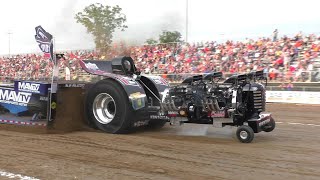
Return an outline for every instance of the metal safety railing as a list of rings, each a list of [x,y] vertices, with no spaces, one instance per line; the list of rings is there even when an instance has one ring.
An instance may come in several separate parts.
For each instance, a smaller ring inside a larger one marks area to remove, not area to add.
[[[275,73],[274,78],[273,76],[271,77],[269,73],[266,73],[266,77],[267,76],[269,81],[274,82],[292,81],[293,82],[320,82],[320,71],[302,71],[298,73],[289,74],[285,72],[281,72]],[[168,80],[166,81],[178,83],[184,80],[185,78],[197,75],[210,74],[208,73],[189,73],[169,74],[164,74],[158,73],[160,74],[145,74],[148,75],[156,75],[161,76],[166,79]],[[234,74],[235,73],[223,73],[223,78],[221,79],[226,79]]]
[[[273,83],[271,82],[278,83],[284,82],[286,83],[292,80],[293,83],[298,83],[300,88],[303,92],[305,90],[309,90],[313,87],[309,86],[304,87],[303,83],[314,83],[319,82],[320,84],[320,72],[318,71],[304,71],[297,75],[293,74],[292,76],[288,76],[287,77],[285,73],[279,73],[277,77],[278,78],[272,79],[268,78],[269,83]],[[182,73],[178,74],[144,74],[147,75],[155,75],[160,76],[166,79],[169,83],[173,84],[177,84],[181,82],[185,79],[192,76],[196,75],[205,74],[209,74],[207,73]],[[39,81],[48,81],[51,79],[51,75],[47,75],[49,76],[30,77],[22,76],[14,76],[16,77],[8,76],[0,76],[0,83],[13,83],[15,79],[16,80]],[[75,71],[70,74],[71,80],[88,81],[88,82],[97,77],[96,75],[91,75],[87,73],[84,71],[78,70],[80,71]],[[60,69],[59,78],[60,79],[65,79],[66,75],[63,69]],[[231,73],[224,73],[221,81],[225,80],[226,79],[232,75]],[[270,90],[278,90],[279,88],[275,86],[269,87]]]

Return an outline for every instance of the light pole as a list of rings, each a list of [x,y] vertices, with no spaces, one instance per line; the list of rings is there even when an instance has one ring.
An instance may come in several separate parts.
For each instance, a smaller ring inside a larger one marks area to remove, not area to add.
[[[11,55],[11,41],[10,43],[11,38],[10,40],[12,32],[9,31],[8,34],[8,38],[9,52],[9,59]]]
[[[186,42],[188,42],[188,0],[186,0]]]

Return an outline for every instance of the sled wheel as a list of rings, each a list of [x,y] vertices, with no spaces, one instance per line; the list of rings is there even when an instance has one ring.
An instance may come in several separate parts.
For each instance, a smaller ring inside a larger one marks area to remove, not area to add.
[[[89,121],[93,123],[97,128],[108,133],[125,133],[129,132],[131,127],[132,127],[130,119],[133,110],[130,105],[127,95],[123,88],[115,82],[111,80],[104,80],[99,82],[91,88],[88,94],[86,102],[86,115]]]
[[[148,126],[148,128],[155,130],[160,129],[166,124],[167,120],[162,120],[158,119],[160,120],[150,120]]]
[[[274,130],[276,125],[276,124],[273,118],[271,118],[269,123],[266,125],[265,126],[263,130],[263,131],[268,132],[270,132]]]
[[[236,135],[240,142],[245,143],[249,143],[253,140],[254,136],[254,132],[252,128],[246,125],[243,125],[239,127],[238,128],[236,132]]]

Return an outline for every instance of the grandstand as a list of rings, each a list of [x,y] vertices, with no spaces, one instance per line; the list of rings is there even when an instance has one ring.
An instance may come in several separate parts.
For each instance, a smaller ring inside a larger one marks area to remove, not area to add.
[[[214,41],[198,43],[178,43],[147,45],[128,47],[130,51],[130,55],[136,62],[137,68],[146,74],[160,74],[167,78],[170,82],[176,82],[188,76],[198,73],[206,73],[212,71],[222,71],[227,76],[233,73],[242,73],[254,70],[264,70],[268,75],[270,82],[284,81],[303,82],[315,82],[320,81],[319,75],[320,69],[320,37],[314,34],[304,35],[299,33],[293,37],[284,36],[274,41],[268,38],[258,38],[257,40],[247,39],[242,42],[230,40],[220,44]],[[0,57],[0,63],[1,67],[0,72],[0,77],[2,82],[6,82],[15,79],[45,79],[50,78],[51,74],[52,65],[48,60],[47,55],[32,54],[14,55],[10,57]],[[65,52],[65,59],[58,62],[61,69],[61,77],[64,77],[64,68],[69,67],[72,79],[88,80],[92,77],[81,71],[78,61],[82,59],[107,59],[96,51],[82,50],[79,51]],[[120,46],[110,51],[110,57],[121,55],[122,50],[119,51]]]

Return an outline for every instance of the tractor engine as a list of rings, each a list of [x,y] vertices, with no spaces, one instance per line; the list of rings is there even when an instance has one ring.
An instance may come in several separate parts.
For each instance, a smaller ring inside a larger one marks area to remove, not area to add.
[[[257,78],[264,75],[262,72],[258,72],[241,75],[235,75],[229,78],[224,83],[217,83],[222,76],[221,72],[216,72],[204,76],[200,75],[191,77],[184,80],[180,85],[167,89],[163,95],[161,106],[163,110],[168,112],[168,115],[173,112],[178,112],[177,116],[183,116],[188,118],[188,122],[195,123],[212,123],[215,118],[233,118],[235,124],[242,124],[246,119],[259,117],[259,114],[265,110],[265,86],[256,82]]]

